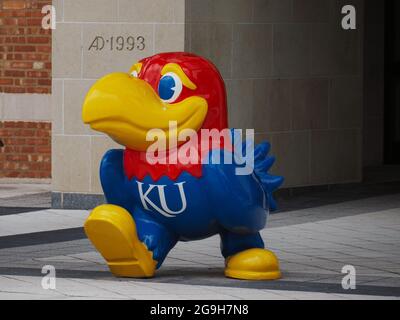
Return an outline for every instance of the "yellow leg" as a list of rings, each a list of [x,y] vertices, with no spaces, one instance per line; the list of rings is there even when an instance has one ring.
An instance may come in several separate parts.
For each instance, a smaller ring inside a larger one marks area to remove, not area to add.
[[[281,276],[278,259],[273,252],[265,249],[253,248],[255,249],[249,249],[238,253],[226,259],[225,277],[247,280],[272,280],[279,279]]]
[[[157,262],[153,260],[152,254],[142,242],[138,239],[135,222],[130,214],[124,208],[113,205],[102,205],[95,208],[85,222],[84,229],[87,236],[106,261],[111,271],[115,276],[144,278],[153,276]]]

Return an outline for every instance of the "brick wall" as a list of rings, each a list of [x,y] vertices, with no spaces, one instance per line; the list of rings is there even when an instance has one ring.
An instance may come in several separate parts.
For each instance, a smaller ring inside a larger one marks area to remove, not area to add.
[[[51,174],[51,123],[19,121],[0,121],[0,138],[5,146],[0,147],[0,178],[50,178]]]
[[[40,11],[44,5],[51,4],[52,0],[0,0],[0,142],[0,178],[17,178],[40,179],[51,177],[51,124],[46,114],[51,112],[48,96],[51,92],[51,31],[42,29],[41,24],[43,15]]]
[[[41,8],[47,4],[51,4],[51,0],[0,0],[0,92],[13,93],[51,93],[51,30],[42,29],[41,25],[42,17]]]

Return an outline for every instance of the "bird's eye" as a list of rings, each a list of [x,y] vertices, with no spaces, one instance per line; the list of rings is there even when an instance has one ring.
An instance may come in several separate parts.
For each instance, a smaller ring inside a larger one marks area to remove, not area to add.
[[[138,78],[138,72],[135,70],[133,70],[130,75],[132,76],[130,77]]]
[[[159,95],[162,100],[167,103],[172,103],[176,101],[179,97],[182,91],[182,82],[180,78],[174,73],[173,72],[169,72],[162,76],[159,83],[158,88]]]

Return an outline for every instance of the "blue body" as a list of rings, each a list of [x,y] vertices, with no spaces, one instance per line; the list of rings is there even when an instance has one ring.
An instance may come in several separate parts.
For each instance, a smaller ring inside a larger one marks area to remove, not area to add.
[[[108,203],[121,206],[131,213],[137,226],[139,239],[153,252],[153,258],[158,261],[158,268],[176,242],[202,239],[220,233],[222,254],[227,257],[241,251],[252,248],[263,248],[264,244],[258,232],[265,227],[270,206],[274,206],[271,192],[282,183],[282,178],[266,174],[266,166],[271,166],[274,159],[266,156],[270,146],[266,144],[258,148],[260,156],[255,155],[255,168],[252,175],[235,175],[236,164],[203,164],[202,171],[202,177],[196,178],[185,171],[174,181],[165,176],[161,177],[158,181],[153,181],[149,175],[139,182],[135,177],[129,180],[124,173],[123,164],[123,150],[111,150],[106,153],[101,162],[100,174],[102,186]],[[261,160],[265,161],[260,168]]]

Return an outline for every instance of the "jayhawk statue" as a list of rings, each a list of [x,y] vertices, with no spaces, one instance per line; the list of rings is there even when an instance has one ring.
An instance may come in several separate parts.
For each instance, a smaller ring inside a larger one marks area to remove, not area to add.
[[[146,150],[153,142],[145,138],[149,130],[157,128],[167,132],[170,121],[176,121],[178,133],[185,129],[192,129],[199,133],[203,129],[227,129],[226,93],[224,83],[216,67],[204,58],[188,53],[178,52],[158,54],[144,59],[133,65],[128,73],[112,73],[98,80],[89,91],[84,101],[82,113],[83,121],[93,129],[105,133],[115,141],[124,146],[124,150],[109,150],[103,157],[100,167],[101,184],[108,204],[98,206],[91,212],[84,226],[87,236],[104,258],[115,276],[144,278],[153,276],[177,241],[199,240],[219,233],[221,240],[221,250],[225,260],[225,275],[232,278],[262,280],[281,277],[278,260],[274,253],[264,248],[264,244],[259,231],[264,228],[269,211],[276,207],[271,193],[281,185],[284,178],[267,173],[275,158],[267,156],[270,147],[268,143],[262,143],[254,149],[254,170],[248,175],[237,175],[235,171],[236,163],[216,164],[211,161],[202,164],[166,163],[151,164],[147,161]],[[210,149],[206,156],[212,157],[215,152],[233,152],[232,148]],[[165,157],[183,147],[184,143],[176,146],[176,150],[165,150]]]

